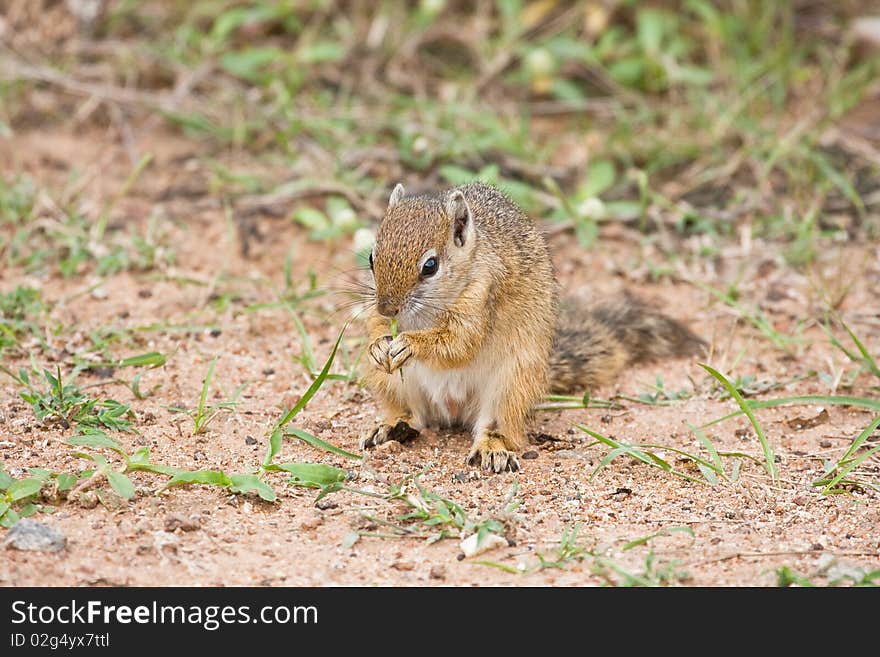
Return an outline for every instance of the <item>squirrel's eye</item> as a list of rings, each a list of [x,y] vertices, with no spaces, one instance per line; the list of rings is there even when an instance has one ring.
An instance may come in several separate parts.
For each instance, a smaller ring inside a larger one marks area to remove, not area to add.
[[[437,258],[431,257],[424,262],[422,266],[421,273],[422,276],[427,277],[434,275],[437,271],[438,267],[438,263]]]
[[[370,269],[373,270],[374,265],[373,261],[373,257],[372,250],[369,255],[369,261]]]

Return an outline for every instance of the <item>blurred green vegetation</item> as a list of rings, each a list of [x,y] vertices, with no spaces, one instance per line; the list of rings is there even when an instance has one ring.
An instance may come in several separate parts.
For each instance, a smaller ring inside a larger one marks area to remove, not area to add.
[[[40,122],[69,120],[70,108],[90,95],[135,115],[160,115],[172,126],[207,143],[215,155],[213,190],[232,198],[258,194],[297,198],[314,188],[326,199],[326,208],[295,207],[289,215],[321,240],[354,233],[377,214],[392,183],[405,179],[413,188],[431,188],[478,178],[497,184],[538,218],[570,223],[584,247],[593,245],[602,222],[623,222],[648,232],[662,226],[683,234],[733,235],[736,226],[747,221],[756,235],[783,241],[791,264],[810,262],[825,237],[875,236],[876,168],[870,160],[822,140],[823,134],[861,100],[878,71],[878,58],[858,49],[847,27],[862,3],[736,0],[686,0],[678,2],[515,0],[475,3],[434,0],[410,2],[196,0],[192,1],[110,1],[84,38],[81,29],[67,40],[30,49],[14,44],[3,53],[7,74],[0,86],[0,122],[7,131]],[[284,175],[261,174],[219,162],[219,155],[232,152],[259,158]],[[61,91],[57,105],[36,107],[34,90]],[[11,197],[0,200],[0,217],[28,198],[13,186]]]

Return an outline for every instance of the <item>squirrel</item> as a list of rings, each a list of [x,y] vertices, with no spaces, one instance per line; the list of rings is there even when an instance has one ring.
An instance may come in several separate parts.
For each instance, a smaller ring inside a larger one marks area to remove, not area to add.
[[[535,225],[513,201],[491,185],[471,183],[436,194],[408,196],[400,183],[393,189],[369,259],[375,288],[365,312],[369,338],[367,350],[372,366],[363,381],[383,406],[384,420],[360,434],[361,450],[392,439],[407,440],[428,425],[471,427],[473,442],[466,462],[497,473],[520,470],[517,453],[527,446],[526,421],[535,403],[546,393],[590,389],[608,383],[628,364],[663,357],[696,354],[706,343],[679,322],[628,296],[593,308],[572,300],[560,302],[556,279],[547,244]],[[392,319],[399,333],[391,334]]]

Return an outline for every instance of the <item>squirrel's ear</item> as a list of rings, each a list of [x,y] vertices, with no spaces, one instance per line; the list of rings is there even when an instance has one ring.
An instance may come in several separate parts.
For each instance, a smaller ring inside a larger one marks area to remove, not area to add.
[[[453,190],[449,195],[446,202],[446,210],[448,215],[452,218],[453,224],[453,238],[455,245],[460,247],[470,240],[473,233],[473,219],[472,214],[466,199],[461,190]]]
[[[389,203],[388,207],[391,208],[395,206],[405,195],[405,189],[402,184],[398,183],[394,188],[391,194],[389,199]]]

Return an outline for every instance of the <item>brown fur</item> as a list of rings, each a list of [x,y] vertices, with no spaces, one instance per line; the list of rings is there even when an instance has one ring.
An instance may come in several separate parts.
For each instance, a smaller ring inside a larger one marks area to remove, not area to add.
[[[703,351],[706,343],[684,325],[626,294],[623,298],[593,306],[586,306],[577,299],[563,302],[550,359],[550,388],[552,392],[561,393],[588,390],[610,383],[627,365],[669,357],[695,355]]]
[[[363,447],[386,441],[391,428],[401,421],[422,425],[439,417],[470,424],[474,442],[468,459],[494,471],[519,469],[515,453],[526,446],[525,422],[533,406],[549,390],[585,389],[607,382],[631,361],[686,352],[701,341],[679,323],[630,299],[590,309],[568,304],[559,314],[556,283],[546,243],[531,221],[512,201],[494,188],[476,182],[437,195],[405,197],[402,188],[396,189],[380,226],[373,254],[376,301],[366,312],[372,364],[364,380],[384,407],[383,423],[362,435]],[[470,211],[472,232],[462,247],[453,237],[456,217],[463,206],[462,194]],[[420,277],[420,263],[431,249],[445,268],[433,282]],[[398,314],[401,332],[392,339],[389,318],[380,314]]]

